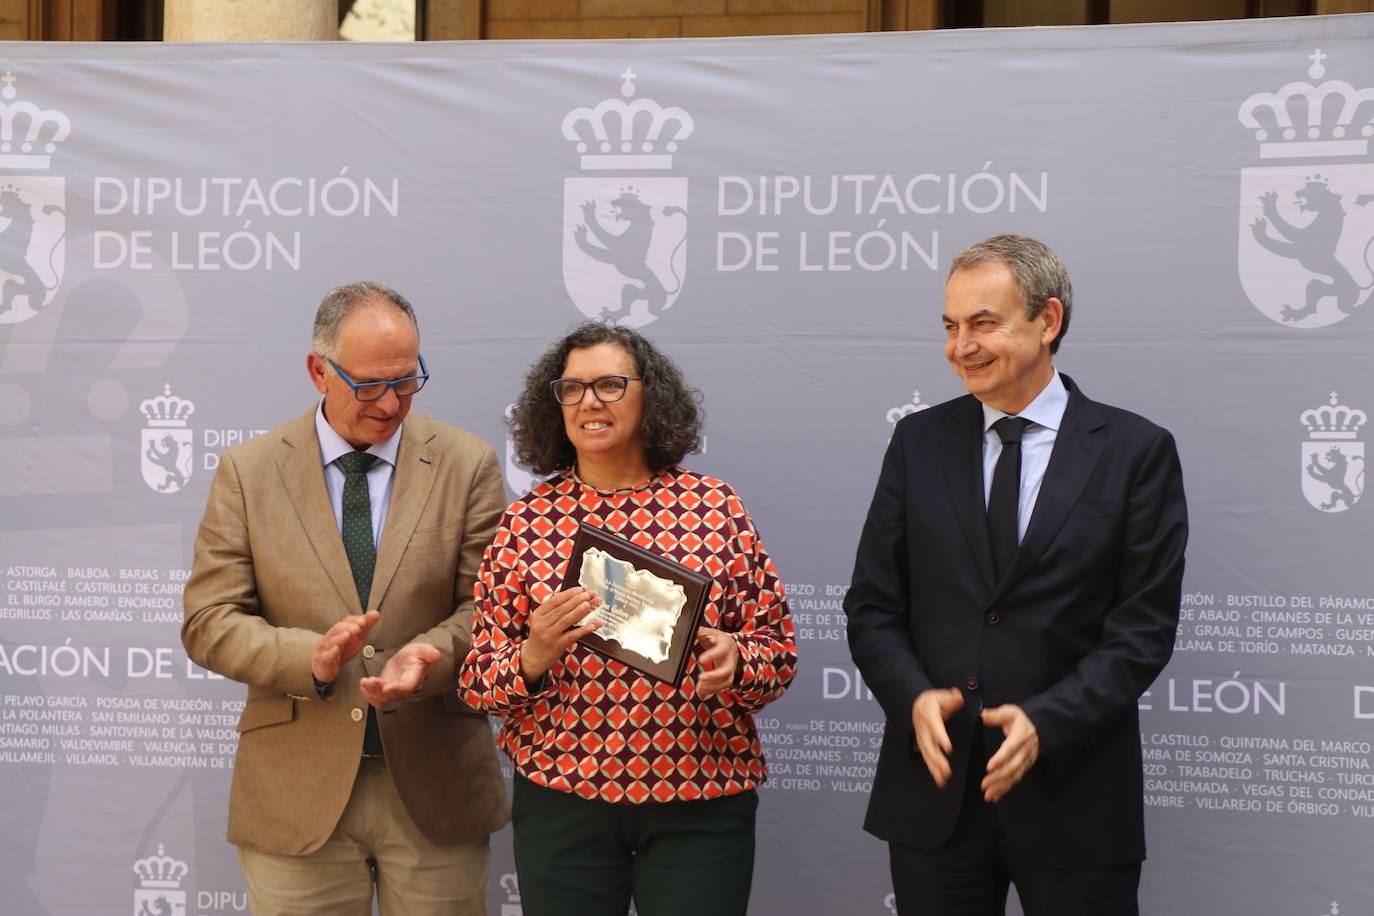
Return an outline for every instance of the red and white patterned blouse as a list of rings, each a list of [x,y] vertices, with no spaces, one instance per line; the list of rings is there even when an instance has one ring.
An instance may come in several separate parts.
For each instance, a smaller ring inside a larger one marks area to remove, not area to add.
[[[460,672],[459,694],[471,706],[505,718],[498,742],[521,775],[540,785],[611,803],[638,803],[717,798],[748,790],[766,780],[767,770],[751,714],[781,696],[796,672],[796,649],[783,586],[736,492],[724,482],[672,466],[638,489],[610,491],[590,487],[568,472],[543,483],[508,508],[494,540],[486,550],[475,589],[474,629],[470,653]],[[740,649],[740,673],[735,686],[705,700],[696,697],[697,662],[691,658],[680,686],[662,684],[575,642],[543,678],[538,694],[529,693],[517,661],[529,614],[560,588],[578,524],[585,520],[712,578],[702,624],[732,633]]]

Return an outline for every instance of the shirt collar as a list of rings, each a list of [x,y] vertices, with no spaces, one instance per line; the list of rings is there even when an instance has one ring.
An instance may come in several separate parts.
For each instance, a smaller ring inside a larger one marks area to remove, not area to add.
[[[323,409],[324,398],[318,402],[315,418],[315,426],[319,442],[322,464],[327,466],[343,455],[356,450],[336,432],[326,419]],[[403,425],[388,439],[370,446],[365,451],[395,467]]]
[[[1058,372],[1055,371],[1050,381],[1031,403],[1016,415],[1057,433],[1068,405],[1068,392]],[[996,421],[1010,415],[983,403],[984,434],[988,431]]]

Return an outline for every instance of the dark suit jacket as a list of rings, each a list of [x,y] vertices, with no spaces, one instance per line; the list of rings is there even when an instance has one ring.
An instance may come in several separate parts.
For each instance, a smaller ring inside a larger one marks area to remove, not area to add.
[[[889,719],[864,827],[881,838],[925,849],[943,845],[955,826],[969,771],[970,746],[980,708],[1012,703],[1022,706],[1038,731],[1042,757],[996,807],[1009,840],[1030,860],[1049,865],[1127,864],[1144,858],[1142,769],[1136,703],[1170,658],[1177,625],[1187,530],[1186,508],[1177,453],[1170,433],[1139,416],[1089,400],[1063,375],[1070,398],[1032,516],[1013,566],[999,583],[993,581],[982,480],[982,411],[974,396],[963,397],[902,419],[892,437],[861,539],[846,607],[851,654]],[[922,690],[952,686],[962,688],[966,705],[947,723],[953,745],[951,785],[938,790],[914,744],[911,707]],[[1001,729],[984,730],[989,754],[1001,745]]]
[[[230,797],[229,842],[270,853],[299,856],[314,851],[330,836],[346,805],[359,767],[367,705],[357,685],[361,676],[378,674],[393,651],[412,641],[425,641],[441,651],[418,695],[378,719],[389,773],[413,822],[431,841],[446,845],[481,842],[508,820],[508,808],[489,723],[456,698],[456,669],[469,651],[475,572],[506,502],[498,463],[490,446],[468,432],[411,412],[404,423],[386,521],[380,540],[369,606],[381,612],[362,653],[344,665],[327,698],[318,697],[309,665],[321,635],[338,620],[363,612],[326,487],[312,408],[307,414],[223,453],[197,537],[192,574],[185,587],[182,638],[189,657],[210,670],[248,685]]]

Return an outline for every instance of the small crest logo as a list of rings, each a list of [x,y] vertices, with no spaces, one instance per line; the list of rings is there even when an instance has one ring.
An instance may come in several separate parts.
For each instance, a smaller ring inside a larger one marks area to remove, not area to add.
[[[1302,489],[1307,502],[1318,510],[1330,513],[1343,512],[1353,507],[1362,497],[1365,466],[1363,443],[1356,440],[1367,419],[1365,411],[1339,404],[1337,392],[1330,393],[1329,404],[1301,412],[1300,418],[1309,436],[1302,446]]]
[[[500,916],[523,916],[517,873],[505,873],[500,877],[499,884],[507,899],[501,903]]]
[[[41,109],[29,100],[16,101],[15,74],[5,70],[0,91],[0,324],[16,324],[36,315],[54,296],[64,272],[66,220],[64,179],[47,174],[51,166],[51,155],[70,133],[70,121],[61,111]]]
[[[183,916],[186,912],[186,892],[181,889],[181,883],[189,871],[187,863],[166,855],[164,845],[159,843],[156,855],[134,861],[133,868],[139,884],[134,893],[134,916]]]
[[[1318,328],[1338,322],[1368,302],[1374,288],[1374,162],[1370,162],[1371,138],[1374,138],[1374,87],[1358,89],[1342,79],[1321,82],[1292,81],[1274,92],[1260,92],[1246,99],[1237,113],[1241,124],[1254,131],[1261,160],[1298,161],[1300,164],[1255,166],[1241,170],[1238,268],[1248,298],[1267,317],[1287,327]],[[1326,75],[1325,54],[1319,49],[1309,56],[1308,78],[1320,81]]]
[[[158,492],[172,494],[184,489],[191,476],[193,467],[193,435],[186,423],[195,410],[194,402],[172,395],[170,383],[166,383],[162,395],[141,401],[140,408],[147,422],[142,434],[142,476],[147,485]]]
[[[529,492],[541,479],[533,474],[517,461],[513,436],[508,427],[505,443],[504,477],[508,488],[517,496],[521,496]],[[511,404],[506,408],[505,415],[508,421],[511,419],[515,405]]]
[[[912,402],[888,410],[886,416],[889,424],[888,431],[889,439],[895,430],[896,424],[906,416],[928,409],[932,405],[922,404],[919,390],[913,392]]]
[[[605,99],[593,108],[581,107],[569,111],[562,121],[562,136],[575,143],[582,171],[595,177],[565,178],[563,268],[565,288],[576,306],[588,317],[608,320],[629,327],[640,327],[654,321],[675,303],[685,280],[688,188],[686,177],[665,177],[680,142],[691,135],[695,126],[690,115],[678,107],[664,107],[649,98],[635,98],[637,73],[628,68],[622,75],[621,96]],[[634,172],[639,176],[607,175],[603,172]]]

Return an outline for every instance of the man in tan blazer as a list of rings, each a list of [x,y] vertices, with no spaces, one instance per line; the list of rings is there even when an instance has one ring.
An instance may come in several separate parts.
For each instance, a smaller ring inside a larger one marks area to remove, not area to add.
[[[426,376],[413,311],[403,297],[380,284],[356,284],[331,291],[319,308],[307,369],[322,398],[307,414],[223,453],[196,541],[193,571],[185,589],[182,636],[188,655],[203,667],[248,685],[231,791],[227,839],[236,844],[254,914],[370,914],[374,886],[383,916],[485,913],[489,834],[507,822],[509,812],[488,722],[456,699],[456,669],[469,650],[474,575],[506,502],[498,462],[490,446],[461,429],[408,411]]]

